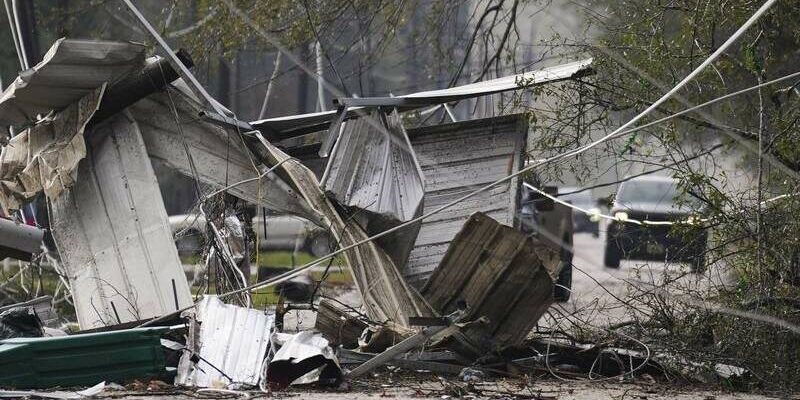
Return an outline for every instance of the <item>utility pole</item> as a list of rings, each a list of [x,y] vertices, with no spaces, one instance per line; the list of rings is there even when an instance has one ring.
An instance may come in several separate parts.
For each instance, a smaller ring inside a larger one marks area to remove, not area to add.
[[[324,70],[323,63],[323,56],[320,42],[316,40],[315,46],[316,72],[319,78],[317,80],[318,102],[318,111],[326,111],[326,106],[324,88],[323,84],[324,78],[323,74]]]

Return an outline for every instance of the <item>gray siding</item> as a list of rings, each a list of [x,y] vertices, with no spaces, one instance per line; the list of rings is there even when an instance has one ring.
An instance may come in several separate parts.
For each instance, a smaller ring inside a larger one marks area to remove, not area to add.
[[[424,213],[429,212],[474,190],[517,171],[522,167],[525,142],[528,128],[527,121],[522,114],[440,125],[409,130],[409,135],[425,177]],[[503,224],[513,226],[519,190],[519,180],[514,179],[475,196],[424,221],[404,271],[405,278],[414,286],[421,286],[439,264],[452,240],[471,214],[481,211]]]

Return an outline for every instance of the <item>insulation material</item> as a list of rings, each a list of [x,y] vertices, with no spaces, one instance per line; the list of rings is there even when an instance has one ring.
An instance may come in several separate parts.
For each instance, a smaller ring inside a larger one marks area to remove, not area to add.
[[[425,212],[438,208],[478,188],[519,171],[522,167],[528,124],[524,114],[511,115],[414,129],[408,132],[425,176]],[[505,225],[515,226],[515,215],[517,211],[520,188],[520,181],[516,178],[481,193],[423,221],[413,249],[404,270],[404,276],[414,286],[421,287],[442,259],[451,241],[469,216],[476,212],[483,212]]]
[[[146,47],[139,43],[96,40],[67,39],[62,38],[55,42],[37,65],[21,73],[0,96],[0,125],[19,125],[36,120],[38,115],[45,115],[54,110],[58,111],[76,102],[104,84],[114,83],[132,71],[140,68],[144,65]]]
[[[462,320],[471,321],[483,317],[487,318],[486,324],[474,324],[463,332],[476,348],[494,350],[521,343],[553,301],[553,285],[561,264],[556,251],[515,229],[499,223],[483,213],[477,213],[472,215],[453,239],[441,263],[433,273],[421,293],[442,316],[457,310],[460,303],[465,302],[467,306],[467,313]]]
[[[203,387],[235,387],[242,384],[252,386],[259,384],[275,319],[274,314],[267,314],[260,310],[241,307],[223,303],[217,296],[205,296],[199,303],[195,311],[186,311],[187,315],[195,314],[191,320],[187,342],[187,351],[181,356],[175,381],[176,385]]]
[[[387,115],[381,110],[377,110],[368,115],[346,122],[329,162],[324,181],[324,191],[341,206],[353,208],[353,212],[366,228],[368,235],[376,234],[419,216],[422,210],[424,190],[423,184],[424,178],[397,110]],[[405,265],[419,229],[419,223],[378,240],[380,244],[397,265]]]
[[[170,88],[168,93],[158,93],[140,101],[130,108],[140,127],[149,156],[187,176],[193,178],[189,160],[184,146],[185,142],[196,166],[199,180],[217,189],[228,187],[228,193],[254,204],[258,204],[276,211],[298,215],[313,221],[320,221],[320,216],[286,183],[274,173],[267,174],[259,180],[265,169],[252,159],[244,145],[240,134],[234,130],[227,130],[197,118],[198,113],[204,109],[195,101],[177,90]],[[236,185],[231,184],[247,181]]]
[[[192,304],[192,297],[172,237],[160,191],[137,124],[128,115],[119,114],[93,129],[87,136],[87,157],[79,163],[75,185],[50,203],[52,232],[70,285],[79,324],[82,329],[90,329],[160,316]]]
[[[56,198],[67,188],[74,184],[73,174],[79,163],[86,155],[86,148],[83,135],[84,129],[98,108],[106,85],[102,85],[76,102],[71,104],[65,109],[29,128],[12,138],[7,146],[3,148],[0,154],[0,206],[4,213],[18,209],[42,191],[50,198]]]

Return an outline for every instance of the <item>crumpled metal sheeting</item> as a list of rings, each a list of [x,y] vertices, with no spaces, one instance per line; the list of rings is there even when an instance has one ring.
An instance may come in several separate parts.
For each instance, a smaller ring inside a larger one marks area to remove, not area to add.
[[[270,388],[278,390],[293,384],[300,385],[318,382],[326,384],[336,384],[342,379],[342,373],[337,359],[327,340],[319,334],[309,331],[303,331],[293,335],[276,334],[274,340],[283,342],[280,348],[274,355],[268,365],[266,378]]]
[[[335,152],[329,161],[329,170],[324,183],[326,192],[344,206],[352,207],[401,222],[405,222],[417,216],[421,206],[424,193],[422,172],[418,165],[401,120],[396,110],[387,115],[378,109],[367,116],[346,122],[337,144]]]
[[[513,228],[499,223],[483,213],[476,213],[471,216],[451,242],[446,254],[421,291],[431,306],[444,315],[458,309],[463,301],[468,307],[464,320],[469,321],[487,317],[487,322],[465,329],[464,334],[475,347],[487,350],[495,350],[521,343],[553,300],[553,282],[561,267],[559,256],[553,249]]]
[[[328,198],[324,195],[314,174],[306,167],[300,163],[286,162],[290,157],[269,142],[265,142],[264,146],[267,152],[269,165],[281,164],[279,170],[282,176],[294,184],[298,191],[308,203],[324,217],[326,226],[335,237],[342,248],[366,241],[362,244],[344,252],[344,258],[350,269],[368,315],[372,319],[378,321],[392,321],[401,326],[408,326],[408,318],[414,316],[431,316],[436,315],[419,293],[406,283],[396,265],[384,250],[374,242],[367,241],[368,236],[358,223],[351,218],[345,219]]]
[[[328,162],[328,170],[323,182],[325,192],[342,206],[351,207],[358,220],[362,220],[368,234],[373,235],[418,217],[423,210],[424,177],[397,110],[387,114],[380,110],[375,110],[371,114],[345,122],[334,151]],[[416,240],[420,224],[414,225],[379,239],[378,242],[398,267],[405,264]]]
[[[106,86],[102,83],[99,88],[91,91],[77,102],[71,104],[65,109],[27,129],[10,140],[9,144],[3,148],[0,154],[0,206],[5,213],[16,209],[43,191],[48,198],[55,199],[66,189],[74,184],[73,174],[79,163],[86,155],[86,147],[83,135],[84,129],[98,108]]]
[[[203,110],[202,106],[181,91],[170,87],[167,92],[153,94],[131,106],[130,110],[140,127],[149,156],[187,176],[193,178],[188,156],[184,147],[184,141],[188,145],[200,181],[217,189],[247,180],[251,181],[230,187],[227,192],[246,201],[278,211],[298,215],[317,223],[322,219],[297,192],[273,172],[258,180],[254,179],[265,172],[263,165],[256,171],[238,132],[224,129],[198,118],[198,113]],[[180,128],[176,123],[176,110]]]
[[[199,303],[190,324],[190,336],[187,341],[187,350],[180,359],[175,384],[180,385],[202,387],[228,387],[242,385],[255,386],[259,384],[275,319],[274,314],[265,314],[264,311],[225,304],[217,296],[205,296]],[[199,355],[199,360],[196,365],[191,361],[193,353]],[[216,369],[218,368],[231,378],[232,382]]]
[[[44,56],[42,61],[32,68],[22,72],[0,96],[0,125],[18,125],[35,120],[38,114],[46,114],[53,110],[60,110],[77,101],[105,83],[112,83],[144,64],[146,46],[140,43],[112,41],[69,39],[62,38],[57,40]]]

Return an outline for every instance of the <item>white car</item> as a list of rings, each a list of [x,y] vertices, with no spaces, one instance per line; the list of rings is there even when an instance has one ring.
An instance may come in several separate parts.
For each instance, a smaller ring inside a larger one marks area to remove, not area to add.
[[[268,214],[265,221],[262,215],[258,215],[252,219],[252,226],[257,236],[257,242],[260,250],[304,251],[318,257],[331,253],[334,242],[328,232],[303,218],[291,215],[272,215]],[[168,217],[173,237],[176,237],[176,245],[180,254],[190,254],[199,252],[202,248],[205,240],[206,221],[200,214],[181,214]]]

